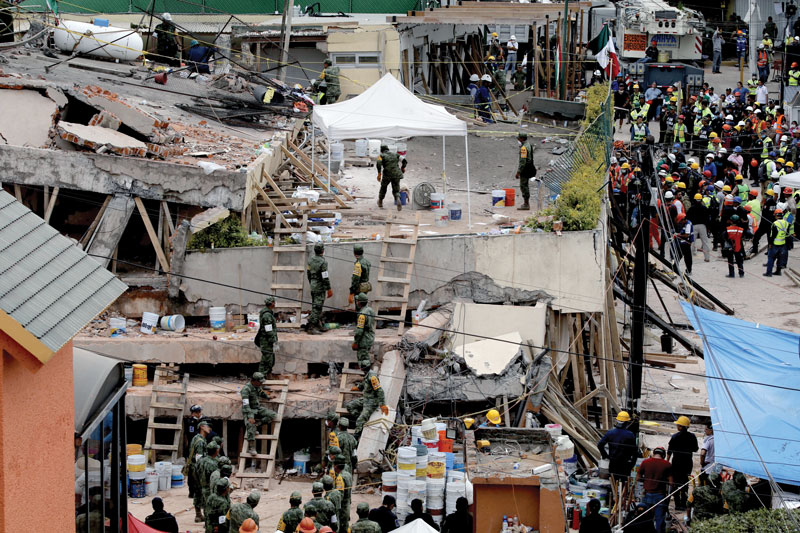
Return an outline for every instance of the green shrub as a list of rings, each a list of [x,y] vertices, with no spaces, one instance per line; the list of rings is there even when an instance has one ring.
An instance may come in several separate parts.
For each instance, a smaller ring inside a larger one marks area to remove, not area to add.
[[[267,244],[266,240],[255,239],[250,237],[244,230],[237,215],[232,215],[227,218],[216,223],[198,232],[192,236],[188,244],[187,248],[191,250],[199,250],[211,248],[228,248],[252,246],[263,246]]]
[[[602,110],[602,106],[606,101],[608,97],[610,88],[608,83],[594,85],[588,88],[586,92],[586,105],[585,116],[582,122],[582,127],[585,128],[595,120],[600,114]]]
[[[767,510],[765,508],[744,513],[720,516],[712,519],[692,523],[692,533],[740,533],[782,531],[800,531],[795,521],[800,522],[800,510],[788,511],[781,509]],[[788,515],[790,511],[794,516],[794,520]]]

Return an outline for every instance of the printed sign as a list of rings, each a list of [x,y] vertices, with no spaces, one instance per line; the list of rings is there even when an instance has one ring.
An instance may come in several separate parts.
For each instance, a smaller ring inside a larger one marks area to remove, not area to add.
[[[652,37],[652,39],[656,40],[657,47],[662,48],[679,48],[679,40],[678,36],[674,35],[665,35],[658,34]]]
[[[629,51],[640,51],[644,52],[647,47],[647,34],[637,34],[625,33],[624,38],[624,50]]]

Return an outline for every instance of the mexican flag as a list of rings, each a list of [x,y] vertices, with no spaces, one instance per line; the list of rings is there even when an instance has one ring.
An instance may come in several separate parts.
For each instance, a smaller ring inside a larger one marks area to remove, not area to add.
[[[591,41],[587,45],[588,49],[592,51],[601,67],[605,70],[610,78],[615,78],[620,71],[620,67],[617,54],[613,42],[613,36],[608,24],[605,23],[600,33]]]

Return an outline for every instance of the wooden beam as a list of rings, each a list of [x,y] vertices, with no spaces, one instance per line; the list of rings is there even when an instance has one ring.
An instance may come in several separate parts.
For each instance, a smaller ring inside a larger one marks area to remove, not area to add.
[[[16,199],[18,202],[22,203],[22,198],[21,189],[19,184],[14,184],[14,191]]]
[[[161,203],[161,207],[163,211],[166,218],[167,224],[168,229],[169,227],[169,233],[170,237],[175,231],[175,225],[172,219],[167,202],[162,200]]]
[[[55,187],[53,190],[48,203],[46,205],[46,209],[44,218],[45,222],[49,224],[50,219],[61,187]]]
[[[105,211],[112,198],[112,195],[107,195],[97,214],[95,218],[90,225],[80,242],[82,248],[85,249],[104,214]]]
[[[287,198],[284,193],[267,172],[266,169],[262,168],[262,176],[270,185],[273,189],[281,198],[285,199]]]
[[[169,264],[160,243],[152,224],[152,223],[140,197],[134,197],[134,200],[151,241],[162,269],[166,272],[170,272]]]
[[[286,227],[291,227],[291,226],[283,215],[280,209],[274,204],[272,200],[260,186],[256,182],[255,186],[259,194],[269,205],[271,209],[275,212],[276,216],[280,218]]]

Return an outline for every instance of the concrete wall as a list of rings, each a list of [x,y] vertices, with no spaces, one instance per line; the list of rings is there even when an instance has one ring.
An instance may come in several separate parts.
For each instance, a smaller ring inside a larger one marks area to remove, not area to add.
[[[428,305],[444,305],[456,296],[482,300],[474,295],[484,292],[486,284],[465,278],[465,273],[476,272],[488,276],[499,286],[551,297],[555,309],[567,312],[601,312],[604,304],[605,230],[599,229],[591,231],[555,233],[523,233],[515,235],[481,236],[473,235],[425,238],[419,239],[412,276],[410,306],[416,307],[422,299],[428,300]],[[272,249],[267,247],[208,250],[204,252],[187,252],[184,274],[194,279],[182,278],[181,287],[188,301],[194,304],[195,314],[206,314],[208,307],[226,305],[237,311],[241,300],[251,313],[261,308],[264,293],[270,291],[271,279]],[[326,255],[334,297],[326,301],[327,305],[346,309],[353,263],[352,242],[326,245]],[[363,242],[366,256],[373,265],[371,276],[374,287],[378,276],[378,265],[382,244],[378,241]],[[400,273],[387,270],[385,276],[400,277]],[[206,280],[233,286],[229,288],[199,280]],[[307,286],[304,299],[310,301]]]
[[[330,28],[328,35],[327,42],[322,44],[321,48],[328,54],[346,52],[381,52],[382,62],[375,68],[349,68],[340,64],[340,73],[341,99],[360,94],[387,73],[393,74],[397,78],[401,80],[399,36],[393,26],[388,24],[363,26],[354,30]]]
[[[35,361],[14,341],[4,333],[0,332],[0,460],[0,533],[11,533],[31,530],[33,516],[36,523],[51,525],[54,530],[65,531],[74,529],[74,462],[73,431],[74,409],[72,343],[65,345],[45,366]]]

